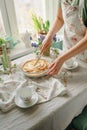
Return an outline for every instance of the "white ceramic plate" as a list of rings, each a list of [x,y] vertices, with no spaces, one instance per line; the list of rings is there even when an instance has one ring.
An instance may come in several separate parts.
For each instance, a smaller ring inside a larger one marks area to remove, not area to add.
[[[18,107],[23,108],[29,108],[33,106],[37,103],[38,99],[38,94],[37,93],[33,93],[31,101],[26,103],[24,102],[23,101],[18,95],[19,94],[16,94],[15,99],[15,103]]]
[[[77,68],[78,66],[78,62],[75,61],[74,65],[72,67],[68,67],[65,63],[63,67],[68,70],[72,70]]]

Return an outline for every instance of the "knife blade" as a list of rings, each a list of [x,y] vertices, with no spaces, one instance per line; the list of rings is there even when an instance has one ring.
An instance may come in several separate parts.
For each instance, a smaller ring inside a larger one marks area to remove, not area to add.
[[[37,57],[37,59],[34,65],[35,66],[41,58],[41,57],[40,53]]]

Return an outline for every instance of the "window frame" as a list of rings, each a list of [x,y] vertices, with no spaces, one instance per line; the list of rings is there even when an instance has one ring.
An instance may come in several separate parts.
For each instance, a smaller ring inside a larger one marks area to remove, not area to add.
[[[15,37],[19,36],[18,35],[18,29],[16,19],[15,10],[13,0],[7,0],[9,1],[5,0],[0,0],[0,5],[2,16],[3,21],[6,33],[9,35],[11,35]],[[16,35],[15,33],[16,31]]]

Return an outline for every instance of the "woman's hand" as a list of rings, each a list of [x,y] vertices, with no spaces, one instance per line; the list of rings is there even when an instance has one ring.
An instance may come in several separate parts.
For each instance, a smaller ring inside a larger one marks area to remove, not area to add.
[[[40,49],[40,54],[41,54],[50,46],[52,42],[52,38],[50,37],[48,38],[47,36],[42,43],[41,50]]]
[[[57,58],[50,66],[49,68],[48,75],[54,75],[58,73],[62,66],[64,62],[62,59],[63,58]]]

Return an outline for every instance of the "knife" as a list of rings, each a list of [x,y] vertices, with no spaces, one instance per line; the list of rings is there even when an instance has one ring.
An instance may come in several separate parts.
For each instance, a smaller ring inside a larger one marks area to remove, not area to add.
[[[37,59],[35,63],[34,62],[34,66],[37,64],[41,57],[40,53],[37,57]]]

